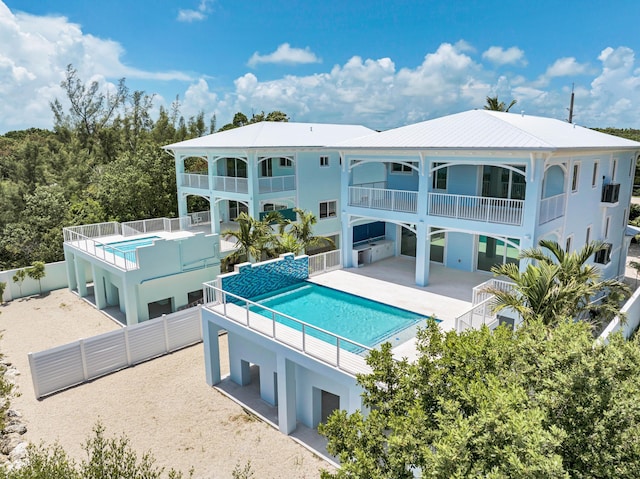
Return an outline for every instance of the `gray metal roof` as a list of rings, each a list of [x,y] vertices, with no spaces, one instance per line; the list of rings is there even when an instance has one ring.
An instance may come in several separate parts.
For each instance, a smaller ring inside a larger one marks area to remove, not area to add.
[[[269,122],[265,121],[188,140],[168,145],[163,148],[170,150],[185,150],[210,148],[221,149],[279,148],[296,147],[324,147],[328,145],[340,143],[345,140],[371,134],[375,131],[360,125],[348,125],[313,123],[275,122]]]
[[[538,150],[579,149],[640,149],[640,143],[606,134],[555,119],[519,114],[480,110],[471,110],[374,134],[364,137],[347,140],[335,146],[340,149],[357,148],[396,149],[400,148],[431,149],[515,149]]]

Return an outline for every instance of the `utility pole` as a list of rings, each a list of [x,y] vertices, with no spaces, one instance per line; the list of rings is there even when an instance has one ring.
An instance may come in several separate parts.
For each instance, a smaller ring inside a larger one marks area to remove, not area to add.
[[[570,102],[569,113],[568,123],[573,123],[573,119],[574,99],[574,85],[572,82],[572,89]]]

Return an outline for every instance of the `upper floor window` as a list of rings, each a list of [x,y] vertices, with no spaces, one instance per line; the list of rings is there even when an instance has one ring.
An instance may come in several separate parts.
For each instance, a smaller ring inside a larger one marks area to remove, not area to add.
[[[573,236],[570,236],[566,238],[565,250],[568,254],[569,253],[571,249]]]
[[[591,238],[591,226],[587,227],[586,231],[585,244],[587,244],[590,242]]]
[[[412,169],[409,165],[400,163],[391,163],[391,173],[411,173]]]
[[[616,175],[617,169],[617,159],[614,158],[612,161],[612,169],[611,178],[611,182],[615,182]]]
[[[333,200],[335,201],[330,201],[320,202],[319,207],[319,218],[321,219],[326,218],[335,217],[337,213],[337,201]]]
[[[571,191],[575,193],[578,189],[579,177],[579,166],[581,166],[577,163],[573,165],[573,171],[572,176]]]
[[[605,220],[604,236],[606,240],[607,238],[608,240],[610,225],[610,216],[607,216]]]
[[[432,187],[433,189],[446,190],[447,186],[447,175],[448,167],[443,167],[437,170],[432,174],[433,178]],[[434,163],[434,168],[445,164],[443,163]]]
[[[273,176],[272,162],[272,158],[267,158],[261,162],[261,176],[264,177],[269,177]]]
[[[599,165],[598,161],[595,161],[593,168],[592,179],[592,187],[596,187],[597,180],[598,174],[598,169]]]
[[[329,156],[320,156],[320,167],[328,167],[329,165]]]
[[[282,157],[279,159],[279,163],[280,167],[286,168],[290,168],[293,166],[292,161],[290,158],[286,158]]]

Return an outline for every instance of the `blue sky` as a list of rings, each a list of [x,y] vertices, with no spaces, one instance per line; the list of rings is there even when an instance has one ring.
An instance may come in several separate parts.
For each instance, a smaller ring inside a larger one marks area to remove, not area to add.
[[[98,81],[107,89],[124,76],[129,88],[155,94],[155,106],[168,105],[179,95],[182,113],[186,118],[204,110],[207,120],[215,113],[219,127],[230,120],[235,112],[285,111],[294,121],[356,123],[380,130],[483,106],[487,95],[498,95],[502,101],[519,100],[513,111],[566,119],[572,83],[576,91],[575,122],[587,126],[640,127],[640,64],[634,57],[640,46],[637,22],[640,17],[640,3],[636,0],[525,0],[449,0],[445,1],[339,0],[178,0],[0,0],[0,133],[34,126],[51,128],[53,119],[48,105],[53,98],[65,98],[59,85],[67,65],[73,63],[82,79]]]

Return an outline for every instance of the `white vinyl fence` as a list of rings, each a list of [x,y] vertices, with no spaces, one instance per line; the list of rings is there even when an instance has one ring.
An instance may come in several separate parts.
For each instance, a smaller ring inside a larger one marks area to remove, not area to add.
[[[200,307],[185,310],[131,326],[43,351],[28,354],[34,389],[37,399],[53,393],[91,380],[188,346],[200,342],[202,335]]]

